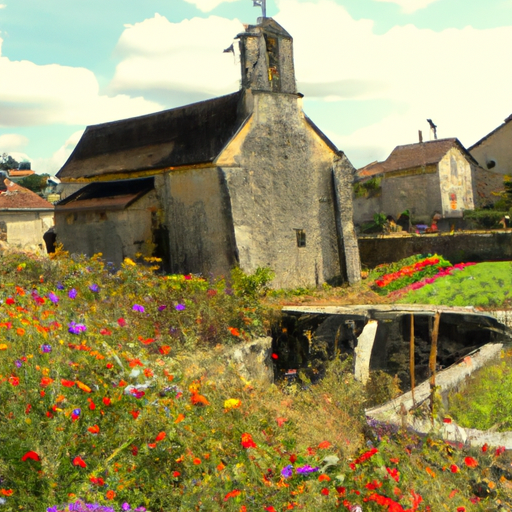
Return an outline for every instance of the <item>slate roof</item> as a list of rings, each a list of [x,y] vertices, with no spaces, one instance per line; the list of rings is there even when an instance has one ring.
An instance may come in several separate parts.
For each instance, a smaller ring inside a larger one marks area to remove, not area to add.
[[[471,163],[478,165],[476,161],[467,151],[457,138],[448,138],[437,140],[400,146],[396,147],[385,161],[381,162],[374,162],[358,170],[357,174],[360,178],[364,178],[389,172],[416,168],[435,164],[439,163],[449,150],[454,146],[458,148]]]
[[[59,179],[101,176],[107,174],[159,169],[212,162],[235,134],[245,120],[238,114],[242,91],[232,94],[173,109],[142,116],[87,127],[77,146],[57,175]]]
[[[91,183],[57,203],[56,208],[56,212],[69,211],[95,210],[120,210],[132,205],[135,201],[154,189],[154,177],[129,180],[119,180],[111,182],[95,182]]]
[[[4,182],[7,190],[0,192],[0,210],[8,209],[23,210],[29,209],[42,210],[54,210],[54,206],[50,203],[30,190],[15,183],[6,178],[5,177]]]

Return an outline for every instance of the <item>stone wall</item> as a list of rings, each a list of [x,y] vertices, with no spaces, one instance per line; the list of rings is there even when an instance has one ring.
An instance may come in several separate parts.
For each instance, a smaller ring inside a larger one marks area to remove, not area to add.
[[[3,233],[0,234],[1,238],[11,246],[22,248],[33,246],[39,247],[44,252],[46,252],[46,246],[43,239],[44,233],[54,225],[54,210],[45,212],[41,211],[11,212],[5,211],[0,214],[0,229]]]
[[[512,260],[512,231],[477,232],[472,233],[466,232],[450,234],[416,235],[382,235],[359,237],[359,248],[362,265],[369,268],[373,268],[379,264],[392,262],[416,254],[440,254],[454,264],[460,262],[498,260]]]
[[[73,253],[91,255],[101,252],[105,260],[114,263],[117,267],[127,257],[133,258],[136,253],[140,252],[144,254],[152,252],[152,214],[158,210],[159,206],[155,191],[152,191],[124,210],[103,210],[99,208],[95,210],[57,213],[56,218],[56,225],[57,243],[63,243],[64,247],[73,247]]]
[[[227,148],[221,163],[229,192],[235,236],[241,269],[250,272],[261,266],[271,267],[276,274],[274,287],[295,287],[319,284],[340,274],[340,264],[335,216],[335,203],[332,172],[334,159],[337,155],[305,120],[298,97],[291,94],[271,94],[254,92],[254,109],[251,119],[231,148]]]
[[[166,215],[166,224],[169,230],[170,254],[170,270],[174,273],[198,273],[209,276],[229,275],[230,270],[236,262],[235,246],[231,224],[231,212],[227,188],[222,170],[216,167],[183,171],[175,171],[166,175],[165,195],[162,199],[165,205]]]

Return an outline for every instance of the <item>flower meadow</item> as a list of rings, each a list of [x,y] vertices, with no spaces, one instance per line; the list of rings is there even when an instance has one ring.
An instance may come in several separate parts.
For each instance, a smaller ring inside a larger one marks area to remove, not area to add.
[[[489,447],[470,450],[430,438],[421,438],[380,425],[367,425],[364,414],[365,390],[352,377],[350,361],[333,360],[324,379],[314,386],[309,383],[282,387],[249,381],[225,355],[228,348],[266,333],[271,316],[252,294],[246,295],[232,281],[180,275],[161,276],[128,259],[117,272],[98,257],[72,259],[61,253],[53,260],[18,254],[3,255],[0,285],[0,511],[115,512],[218,511],[346,510],[351,511],[462,511],[497,510],[508,502],[508,480],[493,469],[505,453]],[[485,478],[487,493],[477,486]]]

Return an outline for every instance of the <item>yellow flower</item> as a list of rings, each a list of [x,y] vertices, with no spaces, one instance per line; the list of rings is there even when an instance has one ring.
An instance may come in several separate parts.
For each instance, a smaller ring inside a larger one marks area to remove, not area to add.
[[[228,410],[240,407],[242,403],[241,400],[237,399],[229,399],[224,402],[224,406],[225,410]]]
[[[123,262],[124,265],[127,266],[136,266],[136,264],[133,260],[129,258],[125,258]]]
[[[8,347],[7,344],[0,344],[0,350],[7,350]]]

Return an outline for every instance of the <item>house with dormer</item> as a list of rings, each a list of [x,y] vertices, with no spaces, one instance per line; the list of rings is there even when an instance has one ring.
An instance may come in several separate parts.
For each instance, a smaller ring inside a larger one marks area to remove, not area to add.
[[[116,265],[137,253],[160,256],[167,270],[176,273],[196,273],[204,275],[227,275],[236,264],[248,273],[260,267],[270,267],[276,274],[274,287],[291,287],[320,284],[341,276],[353,283],[360,279],[360,267],[357,240],[353,226],[351,189],[354,169],[347,158],[303,112],[301,95],[296,89],[292,36],[271,18],[260,18],[257,25],[248,26],[239,36],[241,71],[241,90],[228,95],[148,115],[88,127],[72,154],[56,176],[62,181],[64,199],[56,205],[56,238],[68,251],[90,255],[100,252]]]

